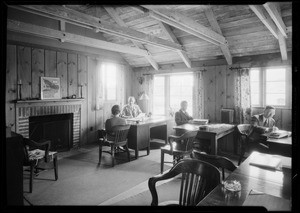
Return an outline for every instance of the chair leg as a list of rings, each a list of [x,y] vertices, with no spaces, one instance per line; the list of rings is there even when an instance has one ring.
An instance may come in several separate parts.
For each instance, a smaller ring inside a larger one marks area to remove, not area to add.
[[[30,165],[30,177],[29,188],[29,192],[32,193],[33,185],[33,180],[34,170],[34,166],[32,165]]]
[[[111,149],[112,161],[112,166],[113,168],[115,164],[114,160],[115,162],[115,146],[113,145],[111,145]]]
[[[125,148],[127,153],[128,159],[129,163],[130,161],[130,154],[127,143],[125,146]]]
[[[165,152],[161,151],[161,175],[163,173],[164,163],[164,153]]]
[[[100,165],[101,164],[102,152],[102,144],[99,144],[99,159],[98,164]]]
[[[57,156],[55,156],[53,160],[54,170],[55,176],[55,180],[58,180],[58,167],[57,160]]]

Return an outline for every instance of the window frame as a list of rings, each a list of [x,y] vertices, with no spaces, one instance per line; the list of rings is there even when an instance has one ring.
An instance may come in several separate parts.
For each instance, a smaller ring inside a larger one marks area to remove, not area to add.
[[[165,82],[165,88],[164,86],[165,92],[165,108],[165,112],[164,116],[169,116],[170,99],[170,77],[176,75],[191,75],[194,79],[193,72],[186,72],[184,73],[176,73],[158,74],[154,75],[157,76],[164,76]],[[189,106],[192,107],[192,111],[194,114],[194,107],[193,109],[194,104],[190,104],[189,102]],[[192,98],[194,95],[194,87],[193,85],[192,94]],[[152,112],[154,108],[154,100],[152,103]],[[173,109],[174,111],[179,110],[177,109]]]
[[[291,109],[292,103],[291,105],[291,101],[292,99],[290,94],[292,94],[291,88],[293,88],[288,86],[292,84],[291,71],[291,67],[287,66],[269,66],[267,67],[254,67],[251,69],[258,69],[260,74],[259,75],[260,79],[259,80],[260,89],[259,100],[260,105],[253,105],[251,102],[251,107],[256,108],[262,108],[266,107],[266,96],[267,98],[266,89],[267,81],[266,77],[267,69],[285,69],[285,105],[272,105],[275,107],[281,109]]]
[[[116,77],[115,81],[117,82],[117,66],[113,63],[108,63],[110,62],[102,64],[101,71],[102,84],[103,86],[102,85],[103,96],[103,100],[108,103],[115,102],[116,102],[118,98],[117,95],[118,95],[117,92],[118,88],[117,90],[117,85],[116,83],[115,92],[115,99],[108,99],[107,96],[108,92],[106,91],[108,91],[106,78],[107,78],[107,72],[109,72],[106,67],[108,66],[106,65],[111,65],[115,66],[115,71]]]

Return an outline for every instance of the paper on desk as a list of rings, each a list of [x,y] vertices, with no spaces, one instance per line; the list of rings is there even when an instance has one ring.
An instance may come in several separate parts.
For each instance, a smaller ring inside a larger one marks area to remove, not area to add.
[[[281,163],[281,159],[277,157],[275,157],[271,155],[267,155],[262,153],[254,152],[252,156],[251,154],[251,158],[249,164],[252,165],[268,168],[274,169],[278,168],[279,164]]]
[[[255,190],[251,190],[243,204],[243,206],[261,206],[265,207],[268,211],[287,211],[291,210],[291,208],[290,201],[286,199],[277,197],[272,195],[266,194]]]

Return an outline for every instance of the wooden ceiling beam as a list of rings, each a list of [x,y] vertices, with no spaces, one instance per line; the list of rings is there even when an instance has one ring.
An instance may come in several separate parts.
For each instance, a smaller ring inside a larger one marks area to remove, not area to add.
[[[268,2],[263,5],[278,28],[284,37],[287,38],[287,29],[282,19],[281,15],[281,11],[276,8],[280,8],[279,7],[278,3],[277,3]]]
[[[141,56],[148,56],[148,52],[144,50],[139,49],[113,43],[97,39],[87,37],[53,29],[35,25],[30,24],[18,21],[7,19],[7,29],[11,31],[35,35],[45,37],[57,39],[72,43],[79,44],[92,47],[118,52],[130,54]]]
[[[207,18],[213,30],[217,32],[221,35],[222,35],[222,33],[221,29],[219,25],[211,8],[208,9],[204,11]],[[226,60],[229,65],[232,65],[232,56],[229,49],[228,44],[221,44],[220,47],[222,52],[225,57]]]
[[[276,26],[273,22],[271,18],[269,16],[264,10],[263,6],[257,5],[249,5],[249,6],[251,9],[258,17],[269,30],[274,36],[277,40],[278,38],[277,28]]]
[[[180,44],[178,40],[172,31],[170,27],[166,24],[160,21],[158,21],[159,24],[162,29],[169,38],[174,42]],[[190,67],[191,69],[191,61],[185,52],[181,51],[178,51],[179,56],[181,57],[183,61],[189,69]]]
[[[83,24],[92,27],[94,27],[96,32],[99,31],[116,36],[134,40],[140,42],[145,43],[163,48],[174,51],[183,50],[181,46],[175,43],[150,35],[131,29],[127,27],[123,27],[107,22],[105,22],[94,16],[91,16],[77,11],[66,7],[55,5],[23,5],[20,7],[24,7],[39,13],[44,13],[52,15],[54,18],[63,19],[71,23],[75,22],[76,23]]]
[[[222,44],[226,44],[227,42],[225,38],[221,35],[210,29],[200,24],[192,19],[181,14],[177,12],[175,12],[165,9],[159,9],[158,10],[156,6],[146,5],[141,5],[144,7],[152,11],[148,14],[150,14],[150,16],[165,23],[187,32],[190,33],[193,31],[197,33],[198,37],[212,43],[217,45]]]
[[[117,12],[114,8],[106,6],[104,6],[104,8],[110,16],[114,19],[117,24],[124,27],[128,27],[125,22],[121,19]],[[150,54],[148,50],[147,50],[143,44],[139,43],[134,40],[131,40],[134,45],[138,48],[145,50],[148,51],[148,52],[149,54],[146,58],[151,65],[152,65],[155,70],[157,70],[159,69],[159,65],[158,64],[153,58]]]

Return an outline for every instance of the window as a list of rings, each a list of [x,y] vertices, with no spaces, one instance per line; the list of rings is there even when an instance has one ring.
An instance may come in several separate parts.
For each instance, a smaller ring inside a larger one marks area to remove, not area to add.
[[[193,75],[176,75],[174,76],[170,76],[170,107],[174,110],[176,111],[180,109],[180,105],[181,101],[186,100],[188,103],[188,107],[187,111],[191,116],[193,112]]]
[[[285,68],[280,68],[278,69],[267,69],[266,72],[266,105],[275,105],[282,106],[286,105],[286,78]]]
[[[104,100],[116,100],[117,91],[117,87],[116,82],[117,82],[116,75],[116,65],[108,63],[104,63],[101,68],[102,72],[101,71],[102,76],[103,90],[103,94]]]
[[[267,105],[272,105],[282,107],[288,106],[289,102],[287,92],[287,68],[256,68],[250,70],[250,75],[251,97],[251,106],[259,106],[263,107]]]
[[[164,115],[165,113],[165,80],[164,76],[154,76],[154,81],[153,98],[153,106],[154,104],[153,110],[153,114],[158,115]]]
[[[170,108],[174,111],[178,111],[180,109],[180,105],[181,101],[186,100],[188,103],[188,107],[187,111],[191,116],[193,112],[193,74],[174,74],[170,75],[158,75],[154,76],[153,104],[153,115],[168,115]]]

